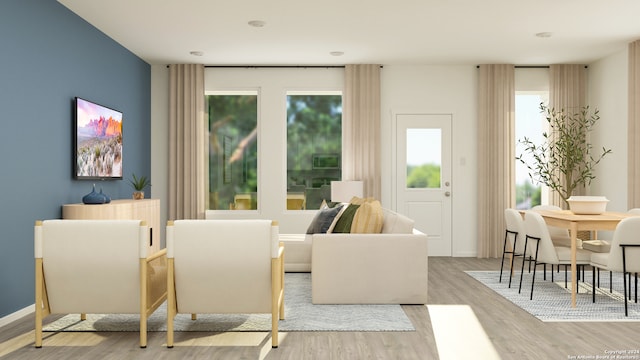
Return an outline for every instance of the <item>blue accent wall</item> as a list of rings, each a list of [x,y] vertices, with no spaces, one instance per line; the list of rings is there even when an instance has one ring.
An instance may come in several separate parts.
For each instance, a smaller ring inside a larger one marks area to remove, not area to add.
[[[33,229],[36,219],[61,218],[61,204],[81,202],[82,196],[90,192],[94,181],[74,180],[72,176],[73,131],[72,106],[74,97],[79,96],[119,110],[123,113],[123,167],[125,180],[103,181],[95,184],[114,199],[131,197],[132,190],[127,180],[133,174],[151,176],[150,134],[151,66],[54,0],[1,0],[0,5],[0,168],[0,290],[0,318],[26,307],[34,303],[34,272]]]

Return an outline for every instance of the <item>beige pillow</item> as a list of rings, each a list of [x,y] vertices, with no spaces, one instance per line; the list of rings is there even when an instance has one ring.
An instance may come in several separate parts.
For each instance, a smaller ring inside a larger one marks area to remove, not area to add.
[[[367,201],[362,203],[356,212],[351,227],[351,233],[380,233],[383,225],[383,210],[379,201],[376,200],[372,201]]]
[[[354,196],[350,201],[351,204],[357,205],[361,205],[366,202],[371,202],[376,200],[372,197],[364,198],[359,198],[361,197]]]

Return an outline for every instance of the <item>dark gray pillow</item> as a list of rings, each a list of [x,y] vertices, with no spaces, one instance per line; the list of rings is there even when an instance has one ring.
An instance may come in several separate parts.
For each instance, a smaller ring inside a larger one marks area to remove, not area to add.
[[[307,230],[307,234],[322,233],[326,233],[333,221],[344,205],[340,205],[332,208],[323,208],[319,210],[313,219],[309,226]]]

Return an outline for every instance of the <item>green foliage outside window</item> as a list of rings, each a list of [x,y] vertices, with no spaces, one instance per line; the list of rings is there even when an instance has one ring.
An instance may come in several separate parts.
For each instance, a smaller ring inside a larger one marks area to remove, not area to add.
[[[288,191],[305,192],[306,202],[306,209],[318,209],[323,199],[330,200],[330,181],[341,179],[341,163],[329,166],[314,166],[313,159],[329,155],[340,160],[342,151],[342,95],[324,95],[310,94],[308,95],[287,95],[287,185]]]
[[[440,165],[432,164],[422,164],[424,165],[417,166],[407,165],[407,188],[439,188],[441,180],[441,169]]]
[[[243,205],[242,209],[257,209],[257,187],[258,183],[257,164],[257,95],[207,95],[206,99],[209,118],[209,190],[210,194],[209,209],[229,209],[235,207],[235,195],[240,194],[245,194],[251,197],[251,204]]]

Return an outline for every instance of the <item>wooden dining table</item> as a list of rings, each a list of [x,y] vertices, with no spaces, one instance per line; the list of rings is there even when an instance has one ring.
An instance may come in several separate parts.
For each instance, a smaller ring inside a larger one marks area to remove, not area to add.
[[[571,296],[571,306],[576,308],[577,280],[577,268],[576,263],[577,241],[577,235],[579,231],[615,230],[619,222],[628,217],[639,216],[634,214],[619,212],[606,212],[597,215],[585,214],[575,214],[568,210],[531,210],[540,214],[544,219],[547,225],[559,227],[568,229],[571,237]]]

